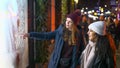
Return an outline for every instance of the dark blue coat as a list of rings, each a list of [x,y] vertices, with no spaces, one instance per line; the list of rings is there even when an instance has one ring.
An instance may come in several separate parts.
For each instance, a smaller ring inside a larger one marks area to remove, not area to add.
[[[48,40],[55,39],[55,46],[52,54],[51,57],[48,67],[49,68],[57,68],[58,63],[60,59],[62,49],[64,41],[62,37],[63,31],[63,25],[60,25],[59,28],[52,32],[42,32],[44,33],[38,32],[30,32],[30,38],[33,38],[39,40]],[[78,59],[77,60],[74,53],[72,56],[72,63],[71,68],[75,68],[75,67],[77,63]],[[76,52],[74,47],[73,52],[75,53]],[[82,41],[82,43],[83,43],[83,42]],[[82,50],[83,50],[83,49],[82,48]],[[76,62],[75,63],[75,61],[76,61]]]

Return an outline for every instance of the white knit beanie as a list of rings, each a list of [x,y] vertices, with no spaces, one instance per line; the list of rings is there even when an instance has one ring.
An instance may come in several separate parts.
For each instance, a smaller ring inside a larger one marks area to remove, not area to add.
[[[105,35],[106,33],[106,26],[104,21],[96,21],[98,22],[94,22],[87,27],[92,30],[98,34],[101,35]]]

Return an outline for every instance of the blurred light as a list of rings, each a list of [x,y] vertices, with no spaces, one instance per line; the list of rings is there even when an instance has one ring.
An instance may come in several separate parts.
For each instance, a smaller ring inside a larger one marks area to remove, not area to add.
[[[94,13],[95,17],[97,14],[95,11]]]
[[[101,12],[98,10],[96,10],[96,12]]]
[[[107,7],[107,5],[104,6]]]
[[[120,20],[120,14],[118,12],[117,17],[117,19]]]
[[[106,12],[104,13],[106,14],[110,14],[112,12],[108,11]]]
[[[84,10],[84,8],[81,9]]]
[[[119,10],[117,9],[119,8],[115,8],[115,11]]]
[[[99,15],[100,15],[100,13],[96,14]]]
[[[88,11],[88,14],[92,13],[92,11]]]
[[[91,11],[94,12],[94,10]]]
[[[97,16],[91,15],[89,13],[88,17],[92,18],[93,20],[97,20],[99,18]]]
[[[118,4],[118,1],[116,1],[116,4]]]
[[[104,13],[99,14],[102,15],[104,15]]]
[[[82,12],[84,12],[83,8],[81,11]]]
[[[78,0],[74,0],[76,4],[78,4]]]
[[[87,14],[87,12],[84,12],[84,14]]]
[[[102,8],[99,9],[101,10],[99,11],[104,12],[104,9]]]
[[[101,7],[98,8],[101,9]]]

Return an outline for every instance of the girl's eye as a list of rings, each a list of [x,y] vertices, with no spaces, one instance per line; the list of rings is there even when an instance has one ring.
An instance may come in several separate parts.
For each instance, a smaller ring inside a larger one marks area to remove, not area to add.
[[[91,32],[93,32],[93,30],[88,30]]]

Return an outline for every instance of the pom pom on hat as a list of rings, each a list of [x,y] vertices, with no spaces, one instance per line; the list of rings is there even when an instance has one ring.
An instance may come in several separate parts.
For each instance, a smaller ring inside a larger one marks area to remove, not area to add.
[[[105,21],[96,21],[98,22],[94,22],[87,27],[92,30],[98,34],[99,35],[105,35],[106,33],[106,26],[104,22]]]
[[[69,14],[68,16],[67,14],[67,18],[73,19],[72,20],[73,22],[76,26],[79,21],[80,17],[81,14],[79,10],[77,10],[75,11],[74,12]]]
[[[81,16],[81,11],[78,9],[76,9],[74,13],[75,13],[79,16]]]

